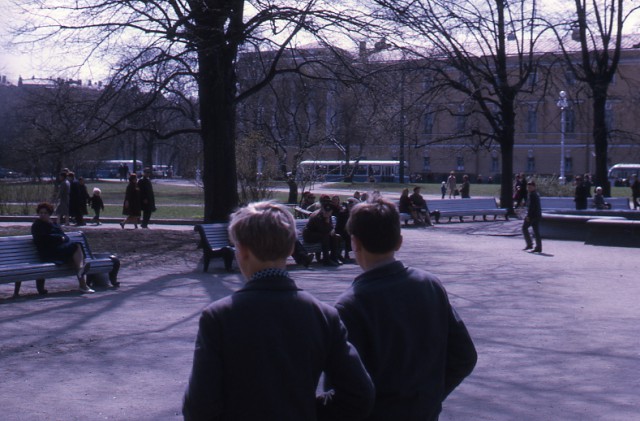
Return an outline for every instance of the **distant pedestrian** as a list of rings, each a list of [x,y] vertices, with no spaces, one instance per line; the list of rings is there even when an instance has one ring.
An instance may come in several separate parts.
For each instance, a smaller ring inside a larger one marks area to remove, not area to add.
[[[104,203],[101,197],[101,190],[97,187],[93,189],[93,194],[89,200],[90,205],[93,210],[95,215],[92,221],[97,225],[101,225],[100,219],[100,215],[101,211],[104,211]]]
[[[447,180],[447,190],[448,188],[449,199],[455,198],[455,194],[454,194],[457,190],[457,182],[456,177],[454,173],[454,171],[451,171],[449,176]]]
[[[460,188],[460,194],[462,199],[466,198],[470,198],[470,187],[469,176],[465,174],[463,177],[463,182]]]
[[[59,181],[58,192],[57,205],[55,213],[58,218],[58,222],[61,226],[63,225],[68,226],[70,217],[69,201],[70,189],[70,183],[67,177],[67,172],[63,171],[59,174]]]
[[[607,202],[604,200],[603,191],[602,187],[598,186],[595,190],[595,194],[593,199],[594,205],[595,208],[599,210],[611,209],[611,204]]]
[[[286,261],[294,246],[296,231],[293,216],[285,206],[269,202],[252,203],[232,214],[229,226],[229,236],[236,249],[236,258],[246,283],[236,292],[209,305],[201,314],[189,382],[184,399],[182,412],[185,420],[362,420],[369,414],[373,406],[374,391],[372,382],[353,346],[347,340],[347,332],[336,310],[298,288],[286,269]],[[317,392],[317,386],[322,373],[332,378],[331,391]]]
[[[146,167],[143,172],[143,177],[138,183],[138,189],[139,187],[142,215],[142,221],[141,228],[148,228],[149,220],[150,222],[151,213],[156,211],[154,192],[150,177],[152,173],[151,168]]]
[[[444,181],[442,181],[440,189],[441,191],[441,199],[445,199],[445,196],[447,191],[446,182]]]
[[[576,176],[575,183],[575,191],[574,196],[575,206],[576,210],[586,210],[588,206],[588,200],[589,194],[583,180],[582,176]]]
[[[540,198],[536,190],[536,185],[534,181],[529,181],[527,184],[528,195],[527,204],[527,213],[522,226],[522,230],[526,244],[525,250],[529,250],[533,249],[533,252],[539,253],[542,252],[542,244],[539,229],[539,225],[542,214],[540,200]],[[531,237],[529,233],[529,227],[532,227],[536,243],[534,248]]]
[[[634,210],[640,208],[640,179],[639,179],[637,174],[633,174],[631,178],[630,186],[632,195],[633,208]]]
[[[140,191],[137,184],[137,177],[135,173],[132,173],[129,177],[129,182],[126,189],[123,207],[123,214],[128,217],[120,223],[121,228],[124,228],[127,223],[133,223],[136,230],[137,229],[141,214],[141,210]]]

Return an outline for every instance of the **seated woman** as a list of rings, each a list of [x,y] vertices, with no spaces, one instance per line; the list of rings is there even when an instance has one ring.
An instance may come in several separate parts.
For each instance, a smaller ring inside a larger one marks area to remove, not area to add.
[[[595,191],[595,195],[593,199],[594,205],[596,209],[602,210],[607,209],[611,209],[611,204],[604,201],[603,191],[602,187],[596,187]]]
[[[409,192],[408,188],[403,188],[399,201],[399,209],[398,209],[400,213],[410,214],[412,219],[414,220],[414,225],[424,225],[424,221],[419,211],[414,207],[412,202],[409,196]]]
[[[38,217],[32,225],[31,230],[34,242],[41,258],[56,264],[61,264],[70,263],[77,271],[77,275],[80,291],[93,294],[94,290],[87,286],[86,279],[86,273],[89,271],[90,263],[84,264],[84,254],[80,243],[70,242],[69,238],[59,226],[50,219],[53,212],[53,206],[46,202],[42,202],[36,207]]]

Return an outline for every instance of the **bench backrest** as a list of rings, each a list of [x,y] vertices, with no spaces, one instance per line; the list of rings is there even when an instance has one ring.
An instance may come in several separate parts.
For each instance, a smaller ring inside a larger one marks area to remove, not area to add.
[[[19,236],[14,236],[0,237],[0,265],[32,264],[43,262],[38,253],[31,235],[23,235]],[[88,259],[93,257],[85,235],[81,232],[70,232],[65,234],[70,238],[70,242],[76,242],[81,244]]]
[[[427,202],[430,210],[448,211],[471,210],[488,210],[497,209],[497,201],[493,198],[477,198],[475,199],[450,199],[434,200]]]
[[[540,197],[542,210],[575,210],[575,202],[573,197]],[[612,205],[612,209],[630,209],[630,203],[628,198],[624,197],[611,197],[603,199]],[[593,206],[593,198],[589,198],[589,206]]]
[[[571,197],[540,197],[541,207],[543,210],[558,209],[575,209],[575,200]]]
[[[208,246],[209,248],[216,249],[226,247],[230,245],[230,242],[228,234],[228,223],[213,223],[211,224],[199,224],[194,226],[194,230],[198,232],[200,235],[201,242]]]
[[[607,203],[611,204],[612,209],[631,209],[631,206],[629,198],[625,197],[609,197],[604,199]]]

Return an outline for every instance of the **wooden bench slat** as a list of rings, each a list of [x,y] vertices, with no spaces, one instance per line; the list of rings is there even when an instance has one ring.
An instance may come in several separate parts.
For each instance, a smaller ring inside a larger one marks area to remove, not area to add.
[[[51,262],[46,262],[41,259],[30,234],[21,236],[12,236],[0,237],[0,283],[20,282],[30,280],[56,278],[76,275],[77,271],[70,264],[56,265]],[[68,232],[67,235],[71,241],[80,243],[85,253],[85,261],[91,263],[88,275],[103,273],[108,273],[112,284],[117,285],[117,275],[120,265],[119,259],[115,256],[107,255],[94,256],[83,232]],[[19,286],[16,286],[16,294],[19,290]]]

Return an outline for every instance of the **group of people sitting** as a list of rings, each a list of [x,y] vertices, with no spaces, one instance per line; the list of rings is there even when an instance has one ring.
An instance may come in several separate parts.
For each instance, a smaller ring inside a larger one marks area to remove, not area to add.
[[[316,198],[311,192],[303,196],[304,209],[313,211],[302,233],[303,239],[307,244],[320,243],[322,250],[322,263],[326,266],[338,266],[345,263],[351,263],[355,261],[350,257],[351,247],[350,237],[345,230],[351,208],[361,201],[355,197],[349,198],[342,203],[339,196],[321,195],[319,202],[307,203]],[[308,267],[313,259],[313,255],[308,254],[305,247],[297,240],[292,256],[297,263]],[[344,255],[342,250],[344,244]]]
[[[404,188],[401,194],[398,207],[400,213],[405,213],[410,215],[414,222],[414,225],[425,226],[433,226],[431,219],[429,210],[426,201],[420,193],[421,188],[417,186],[413,188],[413,194],[409,195],[409,188]]]

